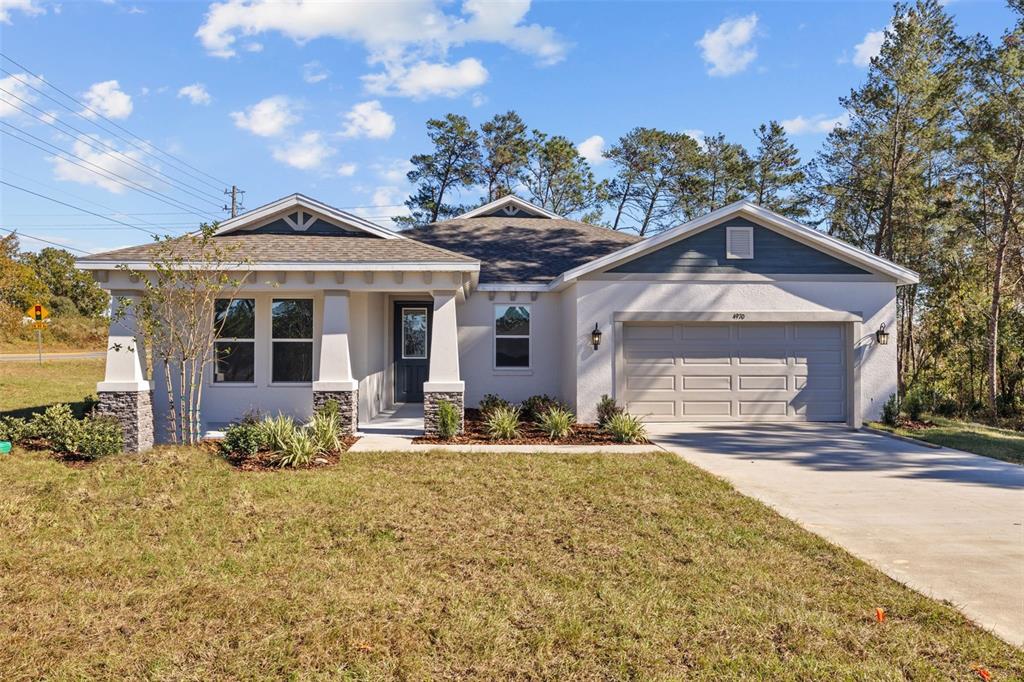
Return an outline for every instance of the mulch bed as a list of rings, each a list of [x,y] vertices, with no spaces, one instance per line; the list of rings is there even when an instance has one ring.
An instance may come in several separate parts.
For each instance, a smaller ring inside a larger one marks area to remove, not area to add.
[[[611,435],[601,430],[594,424],[575,424],[571,435],[565,439],[552,440],[536,424],[523,422],[520,428],[521,438],[506,440],[493,439],[488,434],[479,409],[467,408],[465,412],[465,429],[463,433],[450,440],[422,436],[413,439],[413,443],[446,445],[459,444],[527,445],[591,445],[598,446],[623,445],[613,439]],[[645,439],[637,444],[649,444]]]
[[[917,421],[906,419],[908,420],[900,420],[899,426],[908,430],[915,431],[925,430],[928,429],[933,428],[937,425],[930,421]]]
[[[61,463],[70,468],[80,469],[88,467],[97,461],[97,459],[85,457],[75,454],[63,453],[54,451],[47,440],[42,438],[28,438],[16,444],[24,450],[43,452],[47,452],[51,459]]]
[[[231,465],[242,471],[278,471],[282,469],[276,462],[276,454],[269,451],[263,451],[251,456],[249,455],[233,453],[229,455],[224,455],[218,446],[219,441],[209,440],[203,441],[202,446],[221,456]],[[308,465],[284,468],[289,470],[308,469],[313,469],[335,465],[340,461],[342,453],[350,448],[359,438],[350,436],[342,439],[343,449],[336,452],[318,454]]]

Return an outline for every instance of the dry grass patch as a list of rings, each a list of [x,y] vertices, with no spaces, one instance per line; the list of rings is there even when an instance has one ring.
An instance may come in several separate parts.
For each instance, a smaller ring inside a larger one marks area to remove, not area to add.
[[[671,455],[346,454],[336,467],[302,471],[244,473],[201,450],[161,449],[140,457],[117,456],[76,471],[24,450],[0,461],[0,677],[212,679],[282,677],[423,678],[976,679],[972,666],[984,663],[1000,680],[1024,677],[1022,653],[973,626],[952,609],[918,595]],[[887,623],[872,620],[877,606],[887,609]]]

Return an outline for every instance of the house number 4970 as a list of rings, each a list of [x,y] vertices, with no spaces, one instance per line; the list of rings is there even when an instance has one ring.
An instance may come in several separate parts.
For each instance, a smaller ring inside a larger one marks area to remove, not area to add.
[[[745,318],[745,314],[741,313],[737,313],[733,314],[732,319],[737,320],[744,320]]]

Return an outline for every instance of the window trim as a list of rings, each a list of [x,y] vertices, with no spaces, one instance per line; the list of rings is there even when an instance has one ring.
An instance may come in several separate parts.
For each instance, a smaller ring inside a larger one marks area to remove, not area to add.
[[[533,330],[532,307],[529,303],[510,302],[504,303],[494,303],[492,309],[492,370],[496,373],[508,373],[512,374],[533,372]],[[521,339],[525,337],[528,341],[528,364],[524,366],[501,366],[497,364],[497,341],[501,338]],[[498,316],[497,312],[499,308],[507,308],[510,307],[521,307],[527,310],[530,323],[530,329],[527,335],[520,335],[498,334],[497,327]]]
[[[255,386],[257,357],[256,350],[256,333],[258,309],[258,302],[255,297],[243,296],[238,296],[230,298],[214,298],[214,325],[216,317],[216,306],[218,301],[225,301],[232,302],[242,300],[251,300],[253,307],[253,338],[215,336],[213,344],[214,360],[212,370],[212,384],[216,386]],[[217,381],[218,367],[217,344],[230,342],[239,343],[251,343],[253,347],[253,379],[249,381]]]
[[[726,258],[730,260],[734,259],[739,260],[752,260],[754,257],[754,228],[751,226],[726,226]],[[733,248],[733,235],[740,232],[746,233],[748,242],[750,247],[749,252],[745,254],[736,252]]]
[[[269,303],[268,329],[269,335],[268,358],[269,370],[267,386],[293,387],[311,386],[316,377],[317,371],[316,363],[317,357],[316,353],[317,311],[316,297],[307,295],[291,295],[287,296],[270,296]],[[275,301],[286,301],[289,300],[308,300],[312,302],[312,338],[291,339],[274,337],[273,326],[273,310]],[[311,343],[311,379],[307,381],[275,381],[273,369],[275,343]]]
[[[400,344],[402,360],[426,360],[429,358],[430,336],[429,312],[427,306],[402,306],[400,309],[400,315],[402,319]],[[424,354],[421,356],[416,356],[406,355],[404,317],[407,311],[422,311],[423,315],[426,320]]]

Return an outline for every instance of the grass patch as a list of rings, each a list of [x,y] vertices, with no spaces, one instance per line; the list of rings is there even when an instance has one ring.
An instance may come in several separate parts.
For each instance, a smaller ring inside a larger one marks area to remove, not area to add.
[[[37,361],[25,362],[0,362],[0,413],[26,417],[35,411],[40,411],[49,405],[61,402],[69,403],[80,412],[86,396],[95,394],[96,383],[103,379],[105,358],[77,360],[44,360],[41,365]]]
[[[893,428],[880,422],[872,422],[869,426],[904,436],[1017,464],[1024,464],[1024,432],[1002,429],[977,423],[961,421],[928,415],[927,420],[935,425],[929,427],[910,429],[902,427]]]
[[[972,666],[983,664],[1000,680],[1024,677],[1022,653],[972,625],[953,609],[917,594],[670,454],[630,455],[563,455],[351,453],[335,468],[246,474],[202,450],[160,448],[143,456],[113,456],[83,469],[70,469],[37,452],[0,458],[0,593],[0,676],[7,678],[294,678],[799,679],[977,679]],[[886,608],[887,622],[874,623],[874,608]]]
[[[42,332],[43,353],[90,351],[104,351],[108,335],[109,320],[105,318],[95,318],[76,316],[52,317]],[[10,336],[0,336],[0,353],[37,353],[37,343],[34,329],[29,325],[17,327]]]

